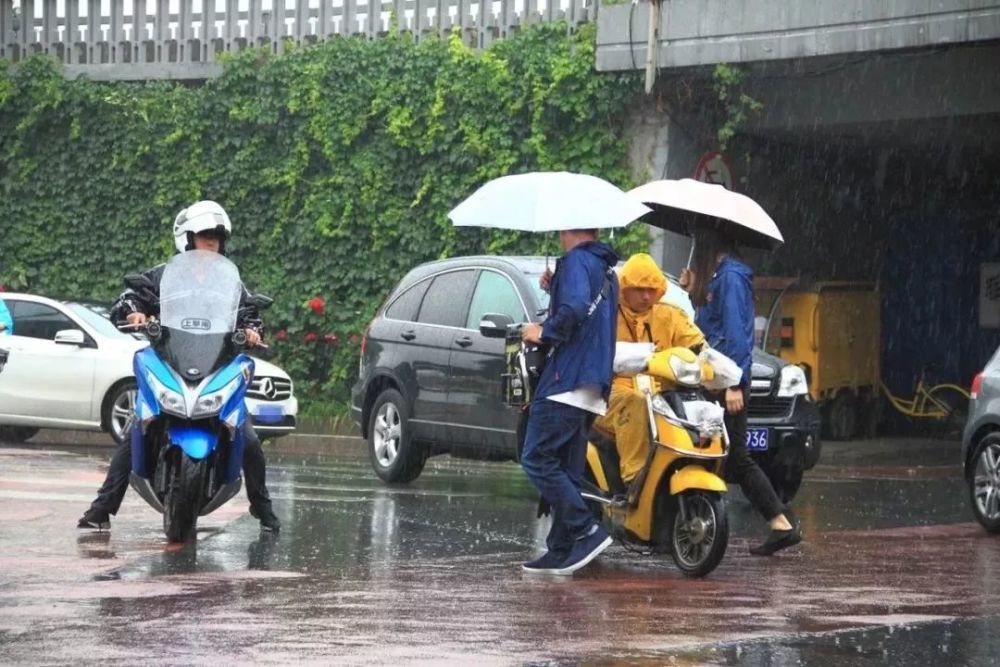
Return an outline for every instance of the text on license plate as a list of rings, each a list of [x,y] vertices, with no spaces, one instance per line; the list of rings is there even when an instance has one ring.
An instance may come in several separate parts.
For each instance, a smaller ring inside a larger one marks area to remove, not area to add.
[[[768,429],[764,428],[750,428],[747,432],[747,439],[746,446],[749,451],[766,451],[768,448]]]

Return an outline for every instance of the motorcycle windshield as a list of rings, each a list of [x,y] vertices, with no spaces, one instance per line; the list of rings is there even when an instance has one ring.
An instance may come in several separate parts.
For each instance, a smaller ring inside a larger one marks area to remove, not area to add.
[[[166,266],[160,285],[160,316],[167,361],[186,378],[193,381],[205,378],[220,364],[223,351],[230,348],[227,343],[236,326],[242,286],[238,270],[234,264],[221,254],[208,251],[193,250],[174,256]]]

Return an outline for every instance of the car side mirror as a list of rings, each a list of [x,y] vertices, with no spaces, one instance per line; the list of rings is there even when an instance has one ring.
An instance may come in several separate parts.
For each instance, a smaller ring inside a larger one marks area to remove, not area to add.
[[[479,324],[479,331],[484,337],[491,338],[506,338],[508,326],[514,324],[514,320],[510,316],[502,314],[485,314]]]
[[[81,347],[86,345],[85,335],[83,331],[76,329],[58,331],[55,335],[54,342],[58,344],[72,345]]]

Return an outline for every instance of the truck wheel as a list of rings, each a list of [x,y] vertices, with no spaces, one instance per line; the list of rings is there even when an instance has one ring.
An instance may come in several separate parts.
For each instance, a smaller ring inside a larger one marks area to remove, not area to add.
[[[402,395],[394,389],[385,389],[377,398],[372,408],[368,432],[370,458],[373,469],[383,481],[391,483],[407,483],[417,478],[422,471],[426,460],[426,449],[413,441],[410,434],[408,408]]]
[[[856,398],[848,391],[841,391],[829,405],[824,423],[829,438],[833,440],[848,440],[856,436],[858,424],[858,411]]]

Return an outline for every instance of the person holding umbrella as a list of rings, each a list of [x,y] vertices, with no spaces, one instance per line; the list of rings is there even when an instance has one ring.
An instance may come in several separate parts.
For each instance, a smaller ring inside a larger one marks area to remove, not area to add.
[[[782,504],[766,476],[746,450],[747,406],[754,335],[754,313],[751,269],[742,260],[738,251],[739,246],[773,250],[783,243],[783,237],[774,221],[757,202],[745,195],[727,190],[722,186],[689,179],[667,179],[647,183],[627,193],[654,210],[642,219],[649,224],[694,238],[690,266],[681,272],[680,285],[690,292],[696,311],[695,323],[705,336],[707,344],[735,361],[744,370],[740,385],[730,388],[720,397],[726,408],[726,423],[730,444],[726,467],[728,479],[739,484],[752,505],[768,521],[771,531],[765,542],[750,549],[753,555],[768,556],[802,541],[798,527],[789,522]]]
[[[617,324],[618,284],[613,269],[619,258],[608,245],[598,241],[598,229],[624,226],[651,211],[610,183],[594,176],[561,172],[539,172],[501,177],[487,183],[448,214],[455,225],[499,228],[538,232],[557,231],[564,255],[557,261],[555,271],[542,277],[540,285],[550,293],[549,315],[543,324],[527,323],[522,329],[522,340],[551,347],[532,399],[521,460],[525,472],[550,507],[552,522],[546,541],[546,552],[522,565],[527,573],[571,574],[595,559],[613,540],[597,522],[579,492],[586,461],[587,432],[595,416],[605,414],[612,377]]]
[[[560,231],[560,242],[565,254],[558,262],[552,278],[542,277],[551,294],[549,315],[543,324],[530,323],[524,326],[522,337],[526,342],[551,345],[552,351],[539,380],[530,409],[521,461],[526,473],[551,508],[552,525],[546,541],[547,551],[539,557],[523,564],[525,571],[570,574],[590,562],[612,543],[610,536],[597,522],[580,495],[580,483],[585,465],[587,434],[595,416],[606,414],[616,339],[618,288],[613,269],[619,258],[608,245],[597,241],[597,230]]]
[[[766,475],[749,455],[747,448],[747,408],[754,336],[754,311],[752,287],[753,271],[742,261],[735,241],[719,229],[706,228],[696,232],[692,269],[685,268],[680,275],[680,285],[689,291],[696,310],[696,324],[704,333],[709,346],[731,358],[742,368],[743,374],[740,384],[725,390],[726,424],[731,443],[726,466],[728,479],[738,483],[753,506],[769,523],[771,532],[764,542],[750,549],[752,555],[768,556],[802,541],[799,529],[788,521],[782,504]]]

